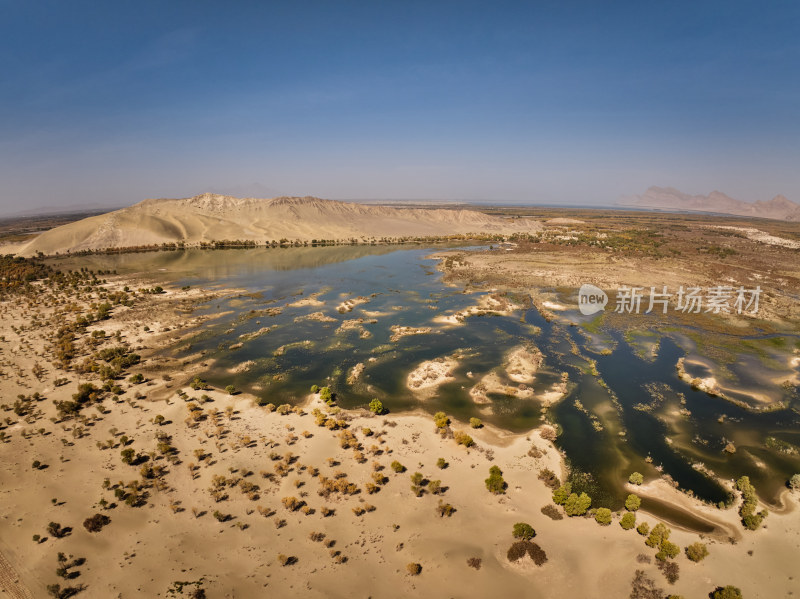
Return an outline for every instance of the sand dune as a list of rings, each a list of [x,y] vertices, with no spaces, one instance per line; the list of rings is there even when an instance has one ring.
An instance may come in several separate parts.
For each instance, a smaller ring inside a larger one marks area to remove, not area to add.
[[[206,193],[192,198],[147,200],[130,207],[64,225],[46,232],[19,248],[18,253],[26,257],[40,252],[47,254],[180,242],[191,244],[221,240],[278,241],[282,239],[309,241],[316,239],[367,239],[373,237],[435,236],[476,233],[507,233],[539,230],[539,223],[529,219],[507,219],[469,210],[401,208],[334,201],[308,197],[285,197],[270,199],[242,199]]]

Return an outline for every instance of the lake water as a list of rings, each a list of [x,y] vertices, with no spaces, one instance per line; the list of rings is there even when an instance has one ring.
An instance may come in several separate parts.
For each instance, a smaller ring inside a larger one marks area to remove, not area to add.
[[[416,409],[443,411],[464,421],[472,416],[513,431],[528,431],[548,419],[560,426],[559,444],[573,468],[576,488],[587,488],[597,504],[619,509],[625,497],[624,481],[632,470],[655,476],[656,468],[672,477],[682,488],[709,502],[725,501],[728,492],[704,472],[700,464],[724,479],[749,475],[764,500],[774,501],[789,476],[800,471],[800,418],[796,388],[783,389],[785,408],[756,414],[723,399],[693,389],[678,377],[675,365],[684,352],[680,332],[656,333],[659,346],[655,358],[644,358],[620,331],[608,331],[614,349],[609,355],[600,354],[584,329],[546,322],[524,295],[511,298],[524,307],[507,316],[472,316],[460,326],[441,325],[434,318],[473,306],[485,293],[445,285],[429,253],[442,246],[342,246],[336,247],[164,252],[72,258],[59,263],[61,268],[116,269],[119,273],[155,275],[178,285],[216,285],[247,290],[241,295],[200,307],[199,313],[222,314],[174,352],[183,357],[202,351],[211,367],[202,377],[221,388],[231,384],[260,398],[263,403],[296,403],[307,395],[312,384],[331,386],[343,408],[365,406],[377,396],[391,412]],[[568,375],[569,395],[548,410],[538,400],[489,393],[489,404],[477,405],[468,392],[483,376],[495,371],[504,384],[512,385],[500,367],[510,349],[531,342],[544,353],[544,363],[531,386],[537,396]],[[405,384],[408,374],[422,362],[448,356],[458,356],[451,380],[426,399],[412,393]],[[431,327],[433,332],[391,340],[392,326]],[[689,516],[664,511],[665,518],[701,529]],[[368,300],[343,313],[336,309],[343,301],[360,297]],[[347,382],[355,365],[365,365],[359,380]],[[732,456],[722,450],[730,440],[738,449]],[[363,319],[352,328],[341,330],[342,322]],[[325,322],[306,318],[321,312]],[[592,372],[588,359],[596,361],[596,373]]]

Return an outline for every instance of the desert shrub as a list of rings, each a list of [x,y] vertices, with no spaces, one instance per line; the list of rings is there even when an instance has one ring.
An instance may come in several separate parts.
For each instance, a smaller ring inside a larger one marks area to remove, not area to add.
[[[800,474],[794,474],[789,480],[788,485],[791,490],[796,491],[800,490]]]
[[[512,562],[515,562],[522,558],[527,554],[533,560],[536,565],[542,565],[548,560],[545,551],[539,546],[537,544],[527,540],[521,540],[512,544],[507,553],[507,559]]]
[[[560,510],[551,504],[547,504],[541,508],[541,512],[545,515],[553,520],[560,520],[564,518]]]
[[[394,472],[399,473],[405,472],[406,468],[399,462],[395,460],[395,461],[392,462],[390,466]]]
[[[708,549],[706,545],[700,542],[696,542],[687,546],[685,549],[686,556],[693,562],[699,562],[709,555]]]
[[[665,561],[668,559],[673,559],[679,555],[680,551],[680,547],[665,538],[661,543],[659,552],[656,554],[656,558],[660,561]]]
[[[437,467],[441,469],[445,469],[448,465],[447,461],[443,458],[438,458],[437,463],[436,462]]]
[[[98,513],[93,516],[86,519],[83,523],[85,529],[90,532],[99,532],[105,526],[109,524],[111,520],[108,516]]]
[[[513,525],[512,534],[514,538],[521,539],[527,541],[535,537],[536,533],[532,526],[528,525],[530,524],[520,522]]]
[[[467,565],[477,570],[480,570],[482,563],[482,559],[477,557],[472,557],[467,559]]]
[[[635,527],[636,523],[636,517],[634,513],[629,512],[624,514],[620,520],[620,526],[625,530],[629,530]]]
[[[650,526],[647,522],[643,522],[639,525],[638,525],[636,529],[638,533],[642,536],[647,536],[650,530]]]
[[[437,495],[442,492],[442,486],[440,480],[434,480],[429,482],[428,487],[428,491],[432,494]]]
[[[558,488],[561,484],[559,479],[557,475],[551,469],[545,468],[539,472],[538,478],[544,482],[545,486],[549,488],[554,490]]]
[[[744,599],[740,589],[731,585],[728,585],[724,587],[717,587],[711,595],[712,599]]]
[[[312,384],[310,391],[314,394],[318,393],[320,389],[318,385],[314,384],[313,386]]]
[[[450,517],[456,510],[451,504],[445,503],[440,499],[436,510],[440,517],[444,517],[445,516]]]
[[[234,395],[236,392],[236,387],[233,385],[229,385],[225,387],[225,391],[230,395]]]
[[[668,539],[671,532],[667,526],[662,523],[657,523],[652,529],[646,541],[646,545],[653,548],[659,546],[663,541]]]
[[[591,506],[591,499],[585,492],[578,495],[574,493],[571,493],[564,504],[565,511],[568,516],[581,516],[585,514]]]
[[[470,447],[474,445],[474,440],[467,434],[457,430],[454,434],[454,438],[457,444],[462,445],[466,447]]]
[[[609,508],[600,507],[595,512],[595,519],[599,525],[607,526],[610,525],[612,521],[612,514]]]
[[[736,489],[742,493],[742,504],[740,507],[739,512],[743,525],[750,530],[757,530],[761,525],[763,520],[767,515],[767,511],[756,512],[757,502],[758,501],[755,488],[751,483],[748,476],[742,476],[736,483]]]
[[[319,391],[320,399],[327,402],[327,401],[332,400],[332,393],[329,387],[325,386],[327,387],[322,387]]]
[[[478,418],[472,417],[469,421],[471,428],[477,429],[483,427],[482,421]]]
[[[644,478],[642,474],[638,472],[634,472],[630,474],[629,478],[629,482],[636,485],[640,485],[644,483]]]
[[[47,533],[56,538],[61,538],[65,536],[69,533],[69,527],[62,527],[59,523],[55,522],[50,522],[47,527]]]
[[[554,490],[552,497],[555,504],[560,505],[564,505],[571,493],[571,483],[567,482]]]
[[[369,406],[370,411],[377,415],[380,415],[384,413],[384,407],[382,403],[379,399],[375,398],[370,401]]]
[[[637,495],[633,494],[629,494],[626,499],[625,506],[626,510],[633,512],[638,510],[641,505],[641,499]]]
[[[663,573],[669,584],[674,584],[678,580],[679,576],[679,566],[677,563],[670,561],[659,561],[657,565],[659,569]]]
[[[486,488],[493,494],[501,494],[505,492],[507,485],[503,478],[501,469],[497,466],[492,466],[490,469],[490,473],[489,478],[485,479]]]
[[[443,412],[438,412],[434,414],[434,422],[437,427],[441,429],[446,427],[449,425],[450,421],[446,414]]]
[[[422,570],[421,564],[417,563],[409,563],[406,567],[407,571],[410,575],[415,576],[420,574]]]

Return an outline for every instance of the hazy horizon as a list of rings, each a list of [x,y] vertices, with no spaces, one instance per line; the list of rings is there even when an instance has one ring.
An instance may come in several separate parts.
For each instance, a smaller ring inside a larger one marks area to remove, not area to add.
[[[498,3],[490,8],[475,2],[404,3],[318,2],[217,5],[213,2],[69,3],[0,1],[3,8],[0,95],[0,215],[83,206],[121,207],[154,197],[188,197],[207,191],[243,197],[303,196],[509,203],[548,205],[610,205],[653,186],[672,187],[696,196],[718,190],[742,201],[768,200],[779,194],[800,203],[800,113],[800,40],[800,4],[783,0],[765,6],[747,2],[672,3],[654,6],[629,1],[605,5],[589,2]]]

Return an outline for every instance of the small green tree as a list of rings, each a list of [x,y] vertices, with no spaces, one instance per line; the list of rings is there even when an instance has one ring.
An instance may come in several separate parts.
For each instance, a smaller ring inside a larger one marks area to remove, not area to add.
[[[332,393],[329,387],[326,386],[321,388],[319,393],[320,395],[320,399],[327,402],[331,400],[332,398]]]
[[[234,395],[236,393],[236,389],[234,385],[229,385],[225,387],[225,391],[230,395]]]
[[[469,421],[471,428],[475,429],[482,428],[483,426],[482,421],[478,418],[471,417]]]
[[[706,545],[700,542],[696,542],[689,545],[685,548],[685,552],[688,558],[689,559],[694,562],[699,562],[703,560],[709,553],[708,549]]]
[[[641,499],[637,495],[633,494],[629,494],[626,499],[625,506],[626,510],[633,512],[638,510],[641,505]]]
[[[636,518],[635,514],[631,512],[626,512],[620,520],[620,526],[625,530],[629,530],[635,527],[636,523]]]
[[[122,462],[129,465],[134,462],[135,452],[132,448],[128,448],[121,450],[121,456]]]
[[[384,407],[382,403],[379,399],[375,398],[370,401],[369,406],[370,411],[377,415],[380,415],[384,413]]]
[[[629,478],[629,482],[636,485],[640,485],[644,483],[644,478],[642,474],[638,472],[634,472],[630,474]]]
[[[485,479],[486,488],[493,494],[504,494],[507,485],[503,478],[501,469],[495,465],[490,468],[490,473],[489,478]]]
[[[565,511],[568,516],[584,516],[591,506],[591,499],[584,491],[579,495],[571,493],[564,504]]]
[[[595,519],[599,525],[607,526],[610,525],[612,521],[612,511],[608,508],[602,507],[595,510]]]
[[[320,387],[318,385],[314,384],[313,386],[312,384],[310,391],[314,394],[318,393],[320,391]]]
[[[535,537],[536,533],[532,526],[528,525],[530,524],[520,522],[515,524],[514,524],[512,532],[514,538],[520,539],[526,541],[527,541]]]
[[[637,533],[641,535],[642,536],[647,536],[650,531],[650,527],[648,523],[647,522],[643,522],[637,526]]]

